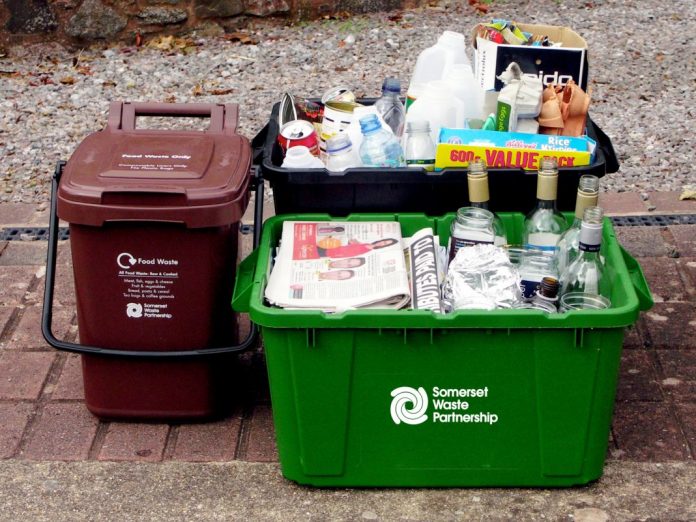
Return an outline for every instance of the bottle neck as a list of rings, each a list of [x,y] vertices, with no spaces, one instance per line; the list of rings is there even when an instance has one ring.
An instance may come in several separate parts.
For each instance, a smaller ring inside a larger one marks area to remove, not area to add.
[[[593,259],[597,258],[601,247],[602,231],[602,227],[601,223],[589,223],[583,222],[581,226],[581,230],[579,238],[579,255],[586,259]]]
[[[471,207],[485,209],[485,210],[489,210],[489,202],[487,201],[472,202],[469,203]]]
[[[545,199],[538,199],[537,202],[537,208],[540,209],[556,210],[556,201],[555,199],[551,200]]]
[[[468,184],[469,198],[471,206],[481,208],[488,209],[489,199],[490,199],[489,190],[488,177],[485,172],[482,174],[475,175],[470,173],[467,177]]]
[[[598,192],[589,193],[578,190],[576,199],[575,214],[575,220],[582,222],[583,215],[586,208],[597,206],[598,200]]]

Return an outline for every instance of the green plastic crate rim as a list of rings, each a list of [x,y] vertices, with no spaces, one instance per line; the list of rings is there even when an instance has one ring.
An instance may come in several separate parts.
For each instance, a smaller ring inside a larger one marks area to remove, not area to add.
[[[440,238],[441,244],[446,244],[454,214],[435,217],[407,213],[383,214],[353,214],[343,218],[333,218],[326,214],[302,214],[275,216],[264,223],[260,246],[239,264],[232,306],[237,312],[248,312],[252,321],[261,327],[282,328],[448,329],[471,328],[504,329],[531,328],[610,328],[625,327],[635,323],[641,310],[648,310],[653,304],[652,296],[639,264],[619,243],[610,220],[604,219],[602,251],[606,261],[606,273],[609,283],[612,307],[605,310],[583,310],[560,314],[550,314],[530,309],[481,311],[469,310],[443,314],[422,310],[351,310],[335,313],[312,310],[286,310],[266,304],[264,297],[272,249],[279,243],[283,221],[398,221],[401,225],[403,237],[408,237],[420,229],[430,227]],[[499,213],[505,225],[509,243],[520,244],[525,216],[518,213]],[[572,222],[574,215],[566,212],[567,221]]]

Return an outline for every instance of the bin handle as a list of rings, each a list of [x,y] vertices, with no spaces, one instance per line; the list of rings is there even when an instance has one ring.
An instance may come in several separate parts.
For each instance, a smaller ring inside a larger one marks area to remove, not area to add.
[[[182,117],[206,117],[211,118],[208,131],[218,133],[235,133],[237,127],[239,112],[238,104],[207,104],[199,103],[189,104],[145,102],[112,102],[109,111],[108,126],[113,130],[119,130],[134,131],[136,127],[136,116],[156,116],[165,117],[169,116]]]
[[[641,311],[646,311],[653,307],[654,302],[648,284],[641,267],[637,261],[629,252],[625,250],[623,246],[619,245],[621,253],[628,270],[629,276],[639,301],[639,307]]]
[[[45,286],[42,316],[42,333],[46,341],[55,349],[86,355],[94,355],[114,357],[146,358],[155,359],[176,359],[216,355],[242,352],[254,346],[258,337],[258,330],[255,324],[251,322],[249,334],[240,344],[232,346],[167,352],[151,351],[120,350],[96,347],[67,342],[57,339],[52,331],[53,297],[54,293],[59,220],[57,216],[57,192],[65,161],[58,161],[52,180],[49,230]],[[258,249],[263,217],[263,195],[264,185],[258,169],[253,169],[254,178],[252,184],[255,189],[253,248]]]

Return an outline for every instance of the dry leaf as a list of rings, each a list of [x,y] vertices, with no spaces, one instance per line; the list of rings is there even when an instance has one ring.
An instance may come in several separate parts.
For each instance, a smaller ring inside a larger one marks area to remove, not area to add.
[[[62,84],[67,85],[72,85],[77,81],[71,76],[67,76],[62,78],[58,81]]]
[[[223,34],[223,38],[231,42],[238,41],[243,44],[251,44],[255,45],[259,43],[258,40],[253,37],[247,33],[239,32],[232,32],[224,35]]]
[[[213,89],[208,91],[208,94],[215,95],[226,95],[231,93],[235,90],[231,88],[226,88],[228,89]]]
[[[116,82],[109,80],[107,80],[102,83],[102,87],[114,87],[118,84]]]
[[[165,103],[176,103],[177,100],[175,95],[171,94],[164,99]]]
[[[199,84],[198,84],[193,88],[192,92],[193,96],[202,96],[204,93],[202,86]]]
[[[93,74],[90,67],[88,66],[78,66],[77,68],[76,66],[76,71],[80,74],[90,76]]]
[[[688,186],[684,187],[683,191],[679,197],[679,200],[696,200],[696,188]]]

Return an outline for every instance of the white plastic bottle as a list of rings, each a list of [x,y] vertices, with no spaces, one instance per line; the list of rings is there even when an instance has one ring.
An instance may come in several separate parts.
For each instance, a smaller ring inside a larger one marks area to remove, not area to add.
[[[298,145],[292,147],[287,150],[284,160],[281,166],[283,168],[293,168],[297,169],[314,168],[323,168],[325,167],[322,161],[317,157],[312,155],[310,151],[307,147]]]
[[[428,83],[425,90],[410,107],[406,117],[407,124],[412,121],[427,120],[430,126],[433,143],[438,144],[440,130],[442,127],[459,128],[464,127],[464,104],[455,96],[447,83],[441,80]]]
[[[464,119],[484,119],[484,91],[477,84],[471,66],[466,64],[454,64],[445,74],[443,79],[451,89],[453,93],[462,103],[464,107]]]
[[[466,54],[465,39],[464,35],[460,33],[452,31],[444,31],[435,45],[425,49],[418,56],[410,84],[425,84],[434,80],[441,80],[452,65],[457,64],[467,64],[471,66],[470,62]]]
[[[357,167],[361,165],[360,160],[354,149],[350,140],[346,133],[340,133],[327,140],[327,152],[328,156],[327,165],[327,169],[331,172],[341,172],[348,168]]]
[[[405,148],[404,153],[407,167],[422,168],[431,172],[434,168],[436,148],[430,134],[430,128],[427,120],[416,120],[408,123],[406,130]]]

